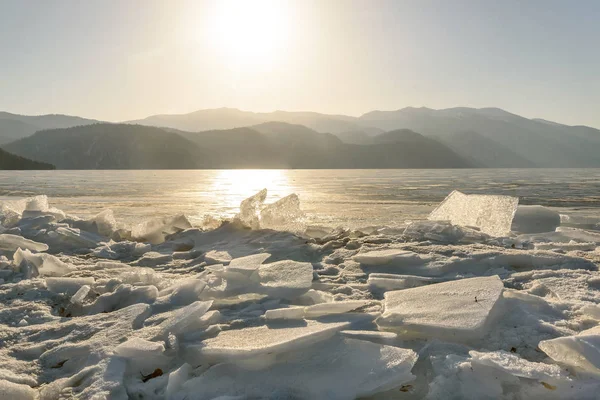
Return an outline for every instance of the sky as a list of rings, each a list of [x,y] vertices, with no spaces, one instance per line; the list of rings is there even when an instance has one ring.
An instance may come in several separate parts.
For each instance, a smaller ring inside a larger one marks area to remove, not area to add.
[[[409,106],[437,108],[466,107],[497,107],[531,118],[542,118],[566,124],[600,126],[600,1],[506,0],[403,1],[399,0],[259,0],[255,1],[205,0],[63,0],[0,0],[0,110],[29,115],[59,113],[111,121],[133,120],[155,114],[184,113],[207,108],[232,107],[250,111],[290,110],[357,115],[373,110],[394,110]]]

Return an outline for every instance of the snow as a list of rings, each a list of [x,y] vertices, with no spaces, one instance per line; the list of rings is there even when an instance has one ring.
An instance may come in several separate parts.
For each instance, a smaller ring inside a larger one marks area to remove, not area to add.
[[[312,228],[309,236],[296,195],[265,205],[266,191],[244,202],[235,221],[214,224],[214,229],[193,228],[186,217],[163,218],[128,227],[116,220],[110,209],[83,220],[51,207],[51,199],[41,197],[0,204],[0,343],[0,399],[211,399],[280,398],[309,399],[448,399],[596,399],[600,388],[600,234],[589,224],[539,228],[556,215],[536,207],[525,207],[531,228],[497,234],[511,208],[495,195],[487,199],[463,195],[462,204],[482,217],[478,221],[434,220],[401,222],[397,228],[374,227],[363,230]],[[526,226],[518,213],[514,225]]]
[[[436,337],[451,341],[462,341],[483,336],[486,332],[491,313],[501,296],[504,285],[498,276],[472,278],[435,284],[427,286],[403,290],[385,292],[385,311],[377,321],[379,327],[386,330],[397,330],[403,335],[410,337]]]
[[[486,195],[466,195],[458,191],[453,191],[437,208],[433,210],[429,216],[429,220],[440,221],[449,221],[453,224],[468,227],[477,227],[484,233],[494,236],[503,236],[508,235],[511,229],[511,225],[518,205],[518,198],[506,196]]]

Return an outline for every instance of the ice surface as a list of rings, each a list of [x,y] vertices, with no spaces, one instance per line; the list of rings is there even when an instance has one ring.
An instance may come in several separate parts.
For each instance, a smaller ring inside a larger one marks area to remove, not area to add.
[[[281,308],[269,310],[265,311],[265,317],[267,320],[286,319],[294,320],[299,319],[303,319],[305,314],[305,307],[299,306],[294,306],[296,307]]]
[[[88,285],[83,285],[77,291],[71,298],[70,302],[76,305],[81,305],[87,296],[91,289],[92,288]]]
[[[385,292],[385,311],[377,321],[380,328],[397,331],[403,335],[411,337],[436,337],[454,341],[462,341],[480,337],[484,335],[493,309],[502,295],[503,283],[497,276],[465,279],[409,289],[389,292]]]
[[[167,334],[172,333],[176,335],[186,333],[189,329],[189,327],[194,328],[194,324],[209,310],[212,305],[213,301],[197,301],[173,312],[171,316],[161,323],[159,327],[161,337],[166,337]]]
[[[21,236],[9,234],[0,234],[0,250],[10,251],[14,251],[20,248],[24,250],[29,250],[33,251],[42,252],[48,250],[48,245],[43,243],[39,243],[25,238]]]
[[[90,220],[96,224],[98,233],[103,236],[110,237],[117,229],[117,223],[112,210],[108,209],[101,212]]]
[[[304,293],[310,289],[313,278],[313,268],[310,263],[288,260],[284,260],[273,263],[261,265],[258,271],[261,286],[265,293],[277,297],[291,298],[296,297]]]
[[[600,326],[580,332],[578,335],[561,337],[554,339],[539,342],[539,348],[547,354],[551,358],[557,362],[579,368],[587,372],[600,375]]]
[[[115,348],[114,353],[119,356],[126,358],[138,358],[155,356],[163,353],[165,349],[163,344],[146,340],[139,338],[132,338],[123,343],[122,343]]]
[[[477,230],[452,224],[448,221],[416,221],[409,224],[404,230],[403,235],[406,239],[413,241],[423,241],[427,240],[448,243],[473,243],[486,241],[490,236]]]
[[[154,219],[140,223],[140,224],[133,227],[131,234],[135,240],[148,242],[152,244],[159,244],[164,242],[166,235],[172,234],[193,227],[185,215],[181,214],[173,217]]]
[[[6,380],[0,380],[0,400],[36,400],[37,398],[38,392],[27,385],[10,382]]]
[[[240,207],[240,212],[236,217],[244,225],[253,229],[258,229],[260,226],[260,210],[263,205],[267,195],[267,189],[264,189],[259,192],[253,196],[246,199],[241,202]]]
[[[269,258],[272,255],[268,253],[260,253],[242,257],[236,258],[230,261],[228,265],[229,270],[238,272],[243,273],[247,275],[258,269],[261,264]]]
[[[227,363],[214,366],[199,377],[186,381],[171,398],[175,400],[181,400],[192,397],[197,400],[212,399],[222,396],[242,396],[242,398],[275,398],[352,400],[359,397],[368,396],[389,389],[395,388],[414,379],[410,371],[417,359],[417,355],[411,350],[388,346],[383,346],[365,341],[335,337],[309,348],[295,349],[288,348],[285,354],[275,354],[274,363],[266,368],[251,371],[241,366]]]
[[[422,264],[422,260],[418,254],[410,251],[399,249],[385,249],[383,250],[378,250],[359,253],[353,257],[353,259],[363,265],[383,265],[388,264],[393,267],[401,268],[405,266],[417,265]]]
[[[72,271],[74,269],[53,255],[43,253],[39,254],[34,254],[27,250],[18,249],[13,256],[14,263],[22,269],[28,264],[35,268],[34,276],[38,274],[42,276],[62,276]]]
[[[561,224],[560,215],[556,212],[542,206],[536,205],[519,205],[514,216],[511,229],[513,231],[521,233],[530,233],[553,232]]]
[[[154,302],[158,296],[158,289],[154,286],[147,286],[135,287],[125,284],[121,284],[116,288],[114,292],[102,294],[93,303],[86,307],[87,314],[94,314],[113,311],[132,305],[140,303],[146,304],[150,304]]]
[[[224,331],[215,337],[205,340],[200,344],[187,347],[188,361],[193,359],[197,363],[207,362],[214,363],[229,361],[230,362],[268,354],[274,354],[291,351],[307,347],[326,339],[348,326],[348,323],[331,323],[327,324],[314,321],[306,321],[301,324],[277,325],[273,327],[267,326],[252,327],[240,329]]]
[[[161,244],[135,243],[108,211],[86,220],[51,209],[43,198],[1,205],[0,221],[2,233],[48,245],[48,254],[25,248],[0,253],[0,380],[32,388],[36,400],[77,399],[315,398],[352,399],[377,393],[373,399],[596,399],[600,390],[599,333],[600,311],[599,232],[558,226],[555,231],[494,238],[476,228],[454,225],[448,221],[414,221],[404,229],[374,228],[359,232],[342,228],[320,233],[313,239],[268,229],[246,229],[238,223],[226,223],[214,230],[186,229],[185,233],[165,222],[146,231]],[[280,207],[266,206],[259,198],[252,208],[250,221],[289,224]],[[295,195],[288,198],[292,210],[298,211]]]
[[[260,227],[264,229],[284,230],[294,232],[302,232],[306,229],[305,220],[305,214],[300,208],[300,200],[296,194],[292,194],[264,207],[260,214]]]
[[[305,308],[305,318],[317,318],[323,316],[334,314],[339,314],[348,312],[363,307],[369,303],[369,301],[363,300],[356,300],[352,301],[351,300],[347,301],[343,301],[328,303],[323,303],[310,306]]]
[[[557,365],[531,362],[524,359],[513,353],[504,351],[486,352],[470,351],[469,354],[475,364],[485,365],[496,368],[515,376],[530,379],[534,379],[549,382],[566,377],[567,374]]]
[[[60,277],[58,278],[46,278],[45,282],[48,289],[49,290],[55,293],[61,293],[69,295],[74,295],[82,286],[87,285],[94,285],[94,278],[91,277],[87,278],[70,278]]]
[[[510,233],[512,221],[518,206],[518,198],[507,196],[485,195],[466,195],[458,191],[453,191],[437,208],[433,210],[429,216],[429,220],[444,221],[449,221],[453,224],[469,227],[477,227],[483,232],[492,236],[505,236]]]

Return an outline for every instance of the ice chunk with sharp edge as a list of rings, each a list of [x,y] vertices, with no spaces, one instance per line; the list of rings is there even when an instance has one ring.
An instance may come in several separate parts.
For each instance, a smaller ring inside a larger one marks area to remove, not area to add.
[[[13,257],[14,262],[17,266],[21,266],[24,261],[30,263],[35,266],[39,274],[43,276],[62,276],[72,271],[74,268],[63,262],[56,257],[45,253],[38,254],[34,254],[27,250],[17,249]]]
[[[508,196],[486,195],[467,195],[458,191],[454,191],[443,200],[437,208],[432,211],[428,218],[429,220],[446,221],[450,221],[452,224],[470,227],[477,227],[483,232],[492,236],[505,236],[510,233],[512,221],[518,206],[518,198]]]
[[[296,194],[292,194],[281,199],[274,203],[268,205],[260,212],[260,228],[265,229],[282,230],[294,232],[303,232],[306,228],[304,212],[300,208],[300,200]]]
[[[411,350],[377,344],[360,340],[334,337],[313,346],[273,356],[273,363],[264,368],[249,370],[242,366],[227,363],[214,366],[198,377],[184,383],[172,399],[181,400],[193,393],[195,400],[213,399],[218,396],[241,396],[253,398],[290,398],[323,400],[327,399],[342,400],[360,398],[398,387],[414,379],[411,370],[417,359],[417,355]]]
[[[83,285],[72,297],[70,301],[72,303],[76,305],[81,305],[88,294],[92,288],[88,285]]]
[[[252,327],[235,330],[223,331],[213,338],[208,339],[200,344],[186,347],[186,352],[189,356],[188,362],[193,359],[197,363],[208,362],[212,363],[228,361],[236,361],[262,355],[285,352],[307,347],[332,336],[337,332],[347,327],[349,323],[333,323],[327,324],[314,321],[307,321],[301,324],[288,324],[282,325],[278,324],[274,327],[266,326]]]
[[[257,229],[260,228],[260,220],[259,215],[260,209],[263,205],[267,195],[267,189],[265,188],[256,194],[242,201],[240,205],[240,211],[236,218],[244,225],[253,229]]]
[[[553,232],[561,224],[560,214],[543,206],[537,205],[519,205],[513,218],[511,230],[517,232],[526,234],[548,232]]]
[[[486,332],[491,319],[490,315],[501,297],[503,289],[503,283],[497,276],[464,279],[409,289],[394,291],[385,293],[385,311],[377,320],[378,326],[383,329],[396,331],[400,334],[412,337],[435,337],[455,341],[463,341],[482,337]]]
[[[299,296],[309,290],[311,286],[313,277],[313,269],[312,264],[304,262],[298,262],[290,260],[285,260],[261,265],[258,271],[261,286],[265,293],[277,297],[291,298]]]
[[[334,314],[339,314],[348,312],[363,307],[369,303],[369,301],[361,300],[349,300],[347,301],[342,301],[329,303],[325,303],[313,305],[305,308],[305,314],[306,318],[317,318],[323,316]]]
[[[48,244],[40,243],[30,240],[18,235],[6,234],[0,234],[0,250],[10,251],[14,251],[20,248],[26,250],[28,250],[40,252],[48,250]]]
[[[585,371],[596,375],[600,375],[600,326],[595,327],[581,332],[577,335],[561,337],[553,339],[541,341],[538,346],[543,351],[556,362],[577,367]]]
[[[76,293],[82,286],[87,285],[94,285],[94,277],[80,278],[50,277],[45,280],[47,288],[52,292],[57,293],[63,293],[68,295],[72,295]]]

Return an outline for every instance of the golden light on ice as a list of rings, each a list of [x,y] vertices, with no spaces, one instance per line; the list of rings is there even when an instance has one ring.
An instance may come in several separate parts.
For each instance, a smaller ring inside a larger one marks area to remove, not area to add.
[[[267,188],[270,196],[279,197],[289,194],[294,190],[290,186],[288,177],[285,170],[220,170],[211,185],[211,193],[225,203],[227,207],[236,209],[240,206],[241,201],[255,194],[261,190]]]
[[[234,69],[242,69],[266,67],[270,66],[276,61],[278,54],[284,47],[288,38],[289,14],[285,2],[274,0],[221,0],[216,3],[208,22],[208,31],[209,39],[228,67]]]

